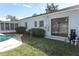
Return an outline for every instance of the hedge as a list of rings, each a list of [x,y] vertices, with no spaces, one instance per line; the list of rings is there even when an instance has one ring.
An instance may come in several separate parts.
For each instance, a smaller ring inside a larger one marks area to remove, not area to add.
[[[26,28],[24,27],[18,27],[15,29],[17,34],[22,34],[26,33]]]
[[[40,37],[44,37],[45,35],[45,30],[43,29],[37,28],[33,28],[29,30],[30,34],[31,32],[33,36]]]

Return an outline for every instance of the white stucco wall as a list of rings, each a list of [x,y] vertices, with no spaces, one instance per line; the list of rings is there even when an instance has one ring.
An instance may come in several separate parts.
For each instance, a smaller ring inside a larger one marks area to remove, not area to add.
[[[27,27],[28,25],[27,30],[28,30],[32,28],[36,28],[34,26],[34,21],[37,21],[37,28],[39,28],[39,21],[43,20],[44,22],[44,28],[46,31],[46,38],[54,39],[58,40],[65,41],[66,38],[67,40],[67,37],[55,36],[51,35],[51,19],[55,18],[68,17],[69,17],[69,18],[68,22],[69,20],[68,25],[68,34],[70,34],[70,29],[76,29],[78,37],[79,35],[79,8],[77,9],[69,10],[57,12],[48,14],[35,17],[33,17],[22,20],[19,21],[19,26],[25,26],[26,21],[27,23]]]
[[[46,23],[45,16],[37,16],[39,17],[35,17],[27,19],[26,19],[19,21],[19,26],[25,26],[25,23],[27,23],[27,30],[31,29],[32,28],[39,28],[39,21],[43,21],[42,20],[44,21],[44,25],[43,29],[46,25]],[[37,27],[34,26],[34,22],[37,21]]]
[[[69,18],[69,30],[72,29],[76,29],[77,36],[79,37],[79,11],[75,13],[70,15]],[[69,32],[70,34],[70,31]]]
[[[58,40],[62,41],[66,41],[64,40],[68,38],[67,37],[55,36],[51,35],[51,19],[55,18],[68,17],[69,17],[68,24],[68,34],[70,34],[70,29],[76,29],[76,32],[79,37],[79,9],[77,10],[68,11],[64,12],[60,12],[53,14],[49,14],[49,18],[47,22],[49,22],[49,29],[48,33],[46,37],[49,38]]]

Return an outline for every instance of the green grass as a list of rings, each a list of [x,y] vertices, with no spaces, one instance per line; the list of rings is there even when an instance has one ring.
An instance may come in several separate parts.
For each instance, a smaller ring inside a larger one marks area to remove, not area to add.
[[[23,44],[20,46],[14,49],[4,52],[0,53],[0,56],[44,56],[48,55],[52,56],[50,55],[54,56],[58,55],[56,56],[63,56],[61,55],[66,56],[70,56],[71,55],[72,56],[79,55],[79,48],[77,45],[76,47],[72,45],[64,43],[64,42],[53,40],[42,38],[32,37],[32,39],[29,38],[29,36],[25,35],[22,37]]]

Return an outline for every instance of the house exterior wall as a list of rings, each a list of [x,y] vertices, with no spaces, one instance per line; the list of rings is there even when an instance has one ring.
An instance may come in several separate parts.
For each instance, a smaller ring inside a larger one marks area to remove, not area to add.
[[[17,23],[18,25],[18,21],[2,21],[4,22],[0,22],[0,33],[6,33],[15,32],[15,30],[6,30],[5,28],[5,24],[4,26],[4,30],[1,30],[1,23],[5,23],[3,24],[8,23],[9,23],[9,27],[10,29],[10,24],[13,23],[13,24]],[[15,29],[15,26],[14,27]]]
[[[39,27],[44,29],[46,25],[46,20],[45,16],[38,16],[40,17],[36,17],[28,19],[20,20],[19,22],[19,26],[24,26],[25,28],[25,23],[27,23],[27,30],[31,29],[32,28],[39,28]],[[39,21],[43,21],[42,20],[44,21],[44,27],[40,27],[39,25]],[[34,22],[37,21],[37,27],[34,26]]]
[[[69,18],[70,16],[69,20],[70,18],[69,23],[69,30],[72,29],[76,29],[77,36],[79,37],[79,11],[75,13],[70,15]],[[70,35],[70,30],[69,33]]]
[[[51,35],[51,19],[54,19],[54,18],[62,18],[62,17],[68,17],[68,37],[70,33],[70,29],[76,29],[77,36],[79,37],[79,8],[76,9],[72,9],[72,10],[59,11],[61,12],[49,13],[50,14],[40,15],[40,16],[36,16],[36,17],[30,17],[30,18],[26,18],[22,20],[19,20],[19,21],[9,21],[7,22],[5,21],[5,22],[2,22],[2,23],[18,23],[18,26],[24,26],[25,27],[25,23],[27,23],[27,29],[26,29],[28,31],[29,29],[31,29],[31,28],[41,28],[44,29],[46,32],[45,36],[46,38],[55,39],[56,40],[64,41],[68,39],[67,37],[62,37],[62,36],[54,36],[54,35]],[[0,33],[6,33],[6,32],[15,32],[15,30],[5,30],[3,31],[1,30],[1,27],[0,27]],[[44,21],[44,27],[40,27],[39,24],[40,21]],[[33,26],[35,25],[34,22],[37,21],[37,27]],[[1,22],[0,23],[1,23]]]
[[[79,35],[79,10],[78,12],[79,9],[74,9],[76,10],[70,10],[58,12],[44,15],[39,16],[30,18],[25,18],[27,19],[21,20],[19,22],[19,26],[25,26],[26,21],[27,23],[27,30],[31,29],[32,28],[40,28],[39,25],[39,21],[43,20],[44,22],[44,27],[40,27],[44,29],[45,29],[46,33],[46,38],[54,39],[62,41],[66,41],[64,40],[68,38],[67,37],[57,36],[51,35],[51,19],[55,18],[68,17],[69,18],[68,21],[68,34],[70,34],[70,29],[76,29],[78,37]],[[34,22],[37,21],[37,27],[34,27]]]
[[[73,10],[71,11],[61,12],[53,14],[49,14],[49,18],[47,22],[49,23],[48,26],[49,26],[49,30],[47,35],[46,38],[49,38],[57,40],[64,41],[68,39],[67,37],[57,36],[51,35],[51,19],[56,18],[68,17],[69,18],[68,21],[68,37],[70,33],[70,29],[76,29],[77,36],[79,37],[79,10]]]
[[[62,17],[68,17],[69,19],[68,19],[68,34],[70,34],[70,29],[76,29],[77,30],[77,33],[79,33],[78,31],[78,28],[77,28],[79,24],[78,22],[76,23],[76,21],[79,21],[78,19],[79,19],[78,15],[79,15],[79,11],[78,10],[66,11],[65,12],[58,12],[58,13],[55,13],[55,14],[53,13],[53,14],[49,14],[49,18],[47,22],[49,22],[48,26],[49,26],[49,30],[47,36],[45,37],[58,40],[65,41],[65,39],[67,39],[67,37],[62,37],[62,36],[54,36],[54,35],[51,35],[51,19],[53,19],[53,18],[62,18]],[[76,34],[79,35],[79,34]],[[76,19],[74,20],[74,19]],[[73,24],[74,24],[74,25]],[[76,25],[75,24],[76,24]],[[77,27],[76,26],[77,26]],[[75,27],[76,27],[76,28]]]

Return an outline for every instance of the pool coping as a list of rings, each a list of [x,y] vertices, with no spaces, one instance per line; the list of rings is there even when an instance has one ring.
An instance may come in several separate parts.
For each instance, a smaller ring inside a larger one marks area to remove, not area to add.
[[[23,35],[15,34],[14,37],[8,40],[1,42],[0,43],[1,47],[0,45],[0,52],[4,52],[15,48],[21,45],[22,44],[21,37]]]

